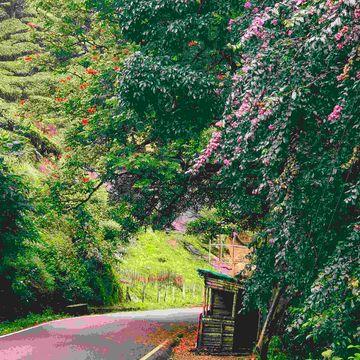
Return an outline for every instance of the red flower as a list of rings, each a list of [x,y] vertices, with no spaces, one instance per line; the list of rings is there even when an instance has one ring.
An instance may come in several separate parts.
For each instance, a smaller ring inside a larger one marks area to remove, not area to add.
[[[26,100],[25,99],[21,99],[19,103],[20,103],[20,106],[24,106],[26,102]]]
[[[24,56],[24,61],[28,62],[32,61],[32,57],[30,56],[26,56],[25,58]]]
[[[92,75],[97,75],[99,72],[96,70],[91,68],[87,68],[86,71],[87,74]]]
[[[188,45],[190,47],[197,46],[198,44],[198,42],[194,40],[193,40],[189,42]]]
[[[90,181],[90,178],[88,177],[83,177],[82,180],[85,184],[86,183]]]
[[[58,97],[54,99],[56,100],[54,101],[61,103],[62,102],[66,102],[67,100],[67,98],[64,98]]]
[[[94,114],[96,111],[97,110],[95,106],[93,107],[91,107],[87,109],[87,112],[90,114]]]
[[[37,28],[39,26],[37,24],[30,22],[28,22],[27,25],[28,26],[33,29]]]
[[[83,118],[81,122],[83,126],[84,124],[84,126],[88,125],[89,121],[87,118]]]
[[[87,82],[80,84],[79,88],[81,89],[79,90],[85,90],[89,85],[89,83],[85,83]]]
[[[115,66],[113,69],[117,72],[121,70],[122,69],[118,66]]]

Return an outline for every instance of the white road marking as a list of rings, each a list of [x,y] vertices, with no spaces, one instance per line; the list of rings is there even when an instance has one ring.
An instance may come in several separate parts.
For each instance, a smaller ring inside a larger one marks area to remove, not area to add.
[[[168,338],[167,340],[166,340],[158,346],[148,353],[143,357],[138,360],[146,360],[148,359],[157,352],[165,346],[170,342]]]

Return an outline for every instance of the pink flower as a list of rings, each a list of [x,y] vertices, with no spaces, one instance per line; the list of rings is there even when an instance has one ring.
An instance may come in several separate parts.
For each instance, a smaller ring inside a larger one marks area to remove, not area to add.
[[[235,24],[235,20],[234,19],[230,19],[228,23],[228,25],[227,30],[229,31],[233,30],[232,29],[233,24]]]
[[[215,131],[212,135],[212,137],[209,142],[209,143],[200,156],[196,159],[195,163],[192,168],[187,172],[190,174],[196,174],[199,170],[208,160],[216,149],[220,146],[220,142],[222,135],[223,134],[219,131]]]
[[[253,118],[255,119],[251,119],[251,123],[253,126],[257,126],[260,121],[258,118]]]
[[[235,154],[240,154],[242,152],[242,148],[238,146],[235,148]]]
[[[336,41],[340,41],[343,35],[341,32],[338,32],[334,37]]]
[[[262,161],[265,166],[269,166],[270,165],[270,161],[269,158],[264,158]]]
[[[243,101],[239,108],[235,113],[235,115],[237,118],[241,118],[243,115],[249,111],[251,106],[250,101],[250,94],[248,93],[247,92],[244,96]]]
[[[273,19],[271,22],[272,25],[276,26],[278,24],[278,20],[277,19]]]
[[[270,124],[268,127],[269,130],[271,131],[275,130],[276,127],[274,126],[276,125]]]
[[[232,164],[231,163],[228,159],[224,159],[224,161],[223,162],[226,167],[228,167]]]
[[[343,36],[343,35],[347,33],[349,29],[349,27],[345,25],[334,37],[336,41],[340,41]]]
[[[89,178],[94,180],[98,178],[99,176],[97,172],[93,171],[89,171],[88,174]]]
[[[251,2],[247,1],[248,2],[245,2],[244,6],[246,9],[250,9],[252,6]]]
[[[215,126],[220,127],[224,127],[224,122],[223,121],[219,121],[215,123]]]
[[[339,105],[335,105],[335,106],[332,112],[328,117],[328,119],[331,123],[332,122],[340,118],[341,113],[343,109],[343,107]]]
[[[356,8],[358,9],[355,9],[354,15],[355,19],[359,19],[360,17],[360,8]]]
[[[348,33],[349,27],[345,25],[340,31],[341,31],[344,35],[347,31]]]

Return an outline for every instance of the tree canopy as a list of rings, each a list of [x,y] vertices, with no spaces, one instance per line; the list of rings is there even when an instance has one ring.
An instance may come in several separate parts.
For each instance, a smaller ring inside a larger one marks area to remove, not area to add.
[[[42,183],[50,202],[37,201],[37,209],[47,220],[57,218],[66,219],[67,231],[77,258],[83,265],[76,276],[76,285],[84,290],[83,298],[88,296],[99,303],[117,290],[112,271],[111,252],[118,239],[124,242],[143,226],[166,227],[185,209],[212,208],[211,217],[193,228],[204,226],[210,234],[235,228],[255,232],[245,294],[246,308],[259,307],[265,316],[257,348],[262,358],[276,358],[276,351],[291,359],[320,358],[322,353],[344,357],[352,355],[351,345],[358,342],[356,315],[359,310],[359,238],[358,205],[360,76],[359,56],[360,8],[355,0],[212,1],[198,0],[68,0],[60,4],[53,0],[34,1],[39,27],[29,25],[42,48],[37,63],[43,74],[52,73],[57,83],[46,88],[47,108],[28,102],[19,119],[42,118],[42,122],[56,119],[57,145],[51,148],[46,128],[40,126],[45,150],[35,162],[43,176]],[[3,192],[13,178],[5,164],[0,170],[6,173]],[[60,278],[56,255],[52,253],[54,278]],[[89,270],[99,274],[94,282],[85,275]],[[35,68],[29,76],[40,76]],[[72,293],[65,282],[65,294]],[[14,192],[23,199],[20,188]]]

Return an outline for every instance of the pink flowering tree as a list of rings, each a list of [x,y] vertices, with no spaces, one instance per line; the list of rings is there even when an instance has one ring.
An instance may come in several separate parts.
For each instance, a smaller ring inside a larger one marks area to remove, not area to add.
[[[233,77],[231,94],[224,112],[223,127],[215,132],[208,146],[195,162],[193,171],[198,172],[209,155],[216,164],[222,164],[220,175],[221,186],[228,188],[228,195],[225,201],[233,216],[252,219],[251,225],[258,229],[252,260],[255,270],[247,283],[246,301],[260,307],[266,315],[258,345],[261,356],[267,359],[269,342],[274,335],[280,336],[282,349],[292,354],[289,358],[318,357],[326,348],[333,353],[346,354],[348,345],[356,341],[355,312],[360,308],[356,296],[359,292],[358,282],[359,230],[356,207],[358,200],[360,79],[359,58],[360,11],[358,2],[350,0],[326,1],[285,0],[280,2],[270,1],[246,2],[244,15],[230,19],[228,29],[233,35],[232,49],[238,57],[239,68]]]

